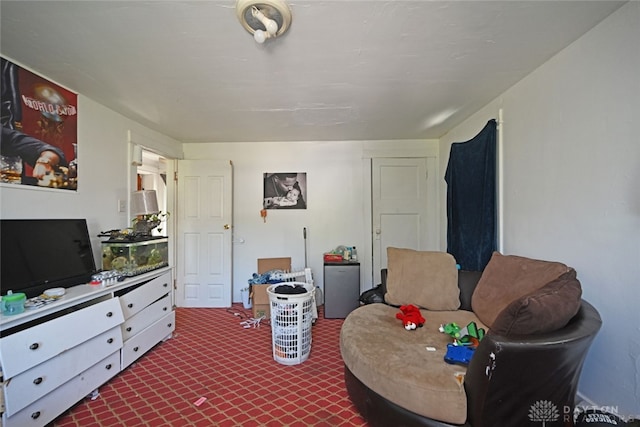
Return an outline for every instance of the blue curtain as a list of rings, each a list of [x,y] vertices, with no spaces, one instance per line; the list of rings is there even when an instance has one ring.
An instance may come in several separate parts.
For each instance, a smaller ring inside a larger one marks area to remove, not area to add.
[[[482,271],[497,247],[496,230],[496,120],[490,120],[479,134],[469,141],[452,143],[445,179],[447,183],[447,251],[454,256],[462,270]]]

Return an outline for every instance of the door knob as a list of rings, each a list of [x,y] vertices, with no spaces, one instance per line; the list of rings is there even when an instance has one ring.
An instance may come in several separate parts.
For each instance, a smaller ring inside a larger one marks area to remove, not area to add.
[[[225,224],[224,227],[225,230],[228,230],[232,227],[228,224]]]

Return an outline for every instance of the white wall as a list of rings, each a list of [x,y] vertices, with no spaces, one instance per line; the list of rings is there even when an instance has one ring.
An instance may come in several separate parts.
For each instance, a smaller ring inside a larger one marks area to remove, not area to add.
[[[372,287],[370,188],[370,157],[419,156],[436,155],[437,141],[372,141],[366,142],[338,141],[334,142],[230,143],[184,144],[185,159],[220,159],[232,161],[234,174],[234,233],[233,300],[240,301],[239,289],[247,285],[247,280],[257,271],[257,258],[292,257],[292,269],[304,268],[305,243],[302,229],[307,228],[307,265],[312,268],[315,284],[323,288],[323,254],[341,245],[357,246],[361,265],[361,290]],[[264,172],[307,172],[307,210],[269,210],[265,223],[261,217],[263,190],[263,176]]]
[[[451,143],[469,140],[502,108],[504,116],[504,253],[564,262],[575,268],[583,288],[583,297],[595,305],[603,318],[603,326],[590,350],[582,375],[579,390],[580,395],[596,404],[617,407],[621,415],[640,415],[640,293],[638,288],[640,270],[640,129],[640,2],[630,2],[592,30],[441,139],[441,170],[445,170]],[[441,196],[447,193],[443,186]]]
[[[363,231],[361,218],[363,214],[361,149],[359,143],[316,142],[274,143],[238,143],[184,144],[184,151],[186,159],[220,159],[233,161],[234,212],[233,301],[240,301],[239,289],[247,286],[247,280],[256,272],[258,258],[291,257],[293,270],[299,270],[305,267],[305,242],[303,236],[303,227],[307,229],[307,254],[308,266],[312,268],[316,284],[322,285],[323,254],[339,245],[350,245],[363,246]],[[261,217],[263,190],[263,176],[264,172],[307,172],[307,210],[269,210],[265,223]]]
[[[134,132],[147,145],[178,158],[182,152],[178,142],[148,129],[79,94],[78,99],[78,191],[51,190],[19,185],[0,185],[0,217],[4,219],[19,218],[86,218],[92,240],[94,254],[97,266],[101,267],[101,255],[100,240],[96,235],[101,231],[129,227],[128,207],[124,213],[118,212],[118,200],[128,200],[129,194],[131,169],[129,147],[129,131]],[[50,243],[55,249],[55,242]]]

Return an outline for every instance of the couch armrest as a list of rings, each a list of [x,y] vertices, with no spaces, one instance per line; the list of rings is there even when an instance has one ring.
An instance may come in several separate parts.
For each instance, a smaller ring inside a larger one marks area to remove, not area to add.
[[[541,402],[551,402],[557,409],[561,418],[566,414],[573,414],[578,383],[584,361],[590,346],[601,326],[602,321],[598,312],[592,305],[583,300],[579,311],[565,327],[550,333],[513,337],[505,337],[488,332],[480,343],[468,368],[465,380],[468,408],[468,421],[475,426],[485,426],[518,427],[529,424],[529,409]]]

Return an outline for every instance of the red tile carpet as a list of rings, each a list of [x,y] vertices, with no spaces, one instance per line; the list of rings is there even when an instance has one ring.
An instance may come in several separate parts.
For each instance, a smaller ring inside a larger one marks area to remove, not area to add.
[[[87,398],[58,418],[52,425],[56,427],[125,426],[195,426],[199,427],[218,426],[328,426],[367,426],[349,399],[344,385],[342,361],[339,348],[339,334],[343,319],[324,319],[321,306],[318,320],[312,330],[312,344],[309,359],[298,365],[287,366],[277,363],[272,356],[271,327],[267,322],[258,328],[244,329],[239,323],[252,314],[237,303],[230,309],[198,309],[178,308],[174,337],[157,346],[128,368],[99,389],[99,396],[94,400]]]

